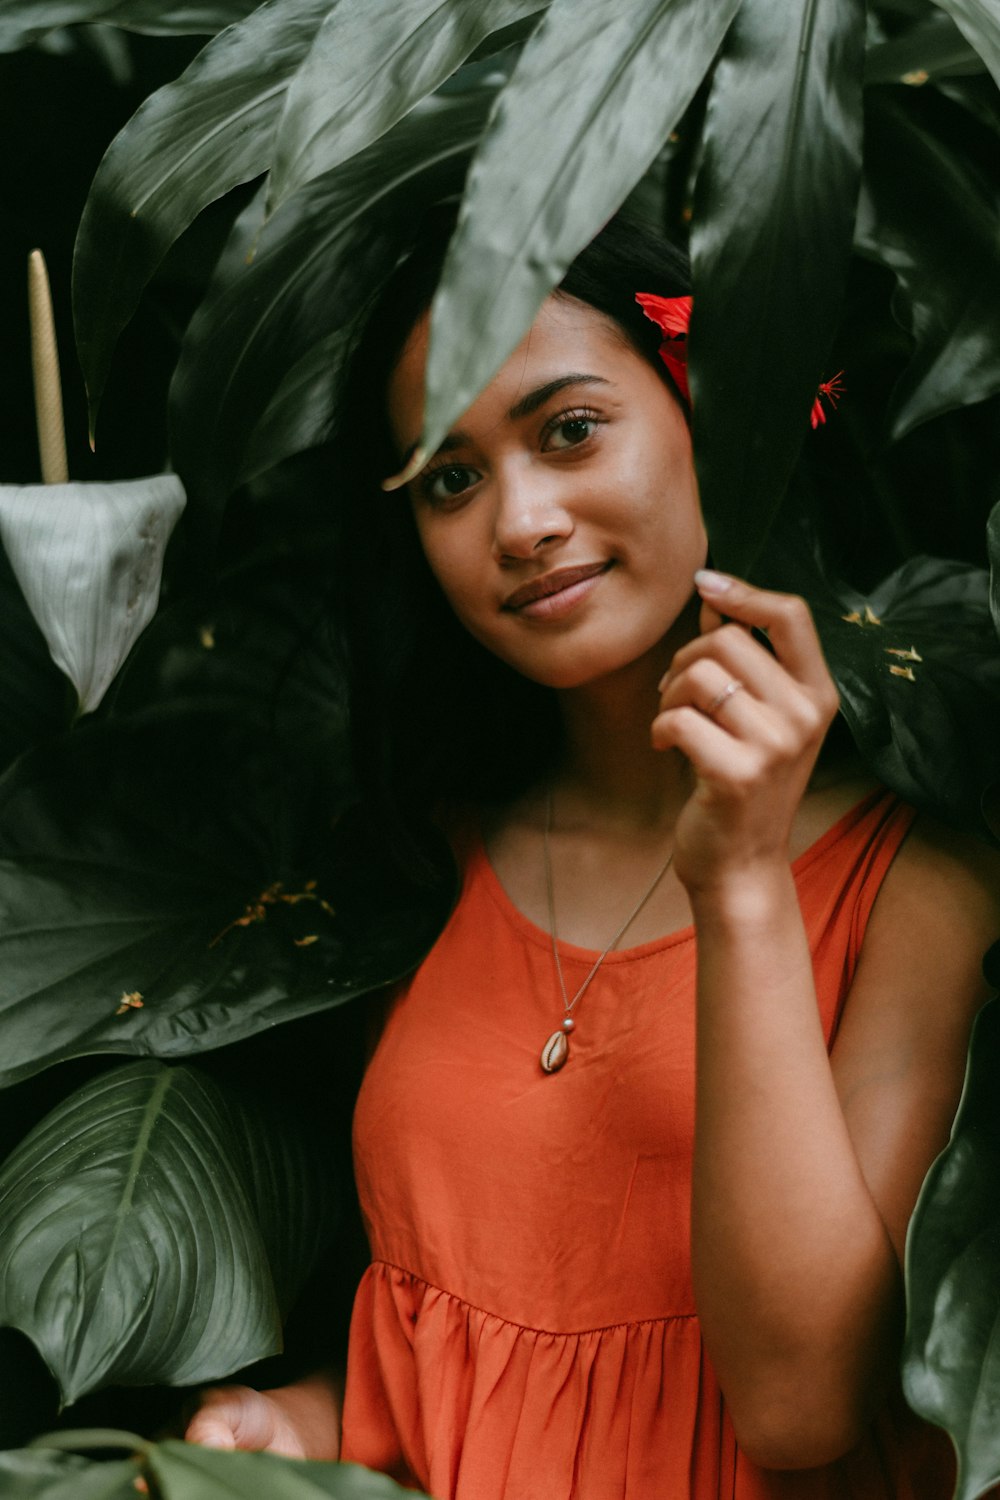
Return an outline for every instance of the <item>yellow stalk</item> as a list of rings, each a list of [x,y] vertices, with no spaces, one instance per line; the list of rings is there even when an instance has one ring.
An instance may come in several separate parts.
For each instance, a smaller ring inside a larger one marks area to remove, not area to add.
[[[44,484],[60,484],[68,482],[68,472],[58,355],[48,275],[43,253],[36,249],[29,255],[28,272],[28,289],[36,415],[42,478]]]

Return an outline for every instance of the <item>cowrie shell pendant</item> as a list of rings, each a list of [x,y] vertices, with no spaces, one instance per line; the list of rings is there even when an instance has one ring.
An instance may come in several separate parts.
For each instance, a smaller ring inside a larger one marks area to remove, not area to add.
[[[568,1059],[569,1053],[569,1039],[566,1031],[560,1029],[551,1034],[542,1050],[540,1057],[540,1063],[544,1072],[551,1074],[562,1068]]]

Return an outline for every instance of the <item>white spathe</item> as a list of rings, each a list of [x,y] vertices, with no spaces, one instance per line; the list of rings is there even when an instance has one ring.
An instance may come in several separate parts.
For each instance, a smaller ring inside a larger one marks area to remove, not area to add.
[[[95,710],[132,646],[157,609],[165,547],[187,499],[177,475],[163,474],[129,481],[0,487],[0,538],[29,607],[45,637],[53,660],[75,685],[81,714]]]

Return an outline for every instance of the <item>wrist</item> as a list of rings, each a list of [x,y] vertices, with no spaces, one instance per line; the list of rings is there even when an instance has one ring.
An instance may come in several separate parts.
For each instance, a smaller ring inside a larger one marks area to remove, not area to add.
[[[309,1459],[338,1460],[340,1447],[343,1380],[339,1371],[319,1371],[289,1385],[260,1392],[275,1404],[283,1418],[295,1432]]]
[[[754,927],[772,922],[777,913],[792,907],[798,912],[798,900],[790,864],[787,859],[770,856],[716,872],[711,876],[689,886],[687,891],[696,928],[707,926]]]

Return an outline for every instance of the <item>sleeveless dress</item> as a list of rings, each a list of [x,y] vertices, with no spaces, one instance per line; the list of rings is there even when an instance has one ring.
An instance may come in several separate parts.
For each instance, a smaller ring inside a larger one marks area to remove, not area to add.
[[[350,1334],[342,1455],[442,1500],[835,1500],[949,1500],[953,1468],[948,1442],[912,1417],[899,1397],[858,1450],[829,1468],[790,1472],[761,1471],[740,1453],[700,1336],[691,1283],[689,1240],[694,1107],[694,931],[690,928],[608,957],[581,1004],[568,1065],[549,1077],[539,1069],[539,1051],[562,1017],[549,936],[512,906],[476,839],[465,852],[463,892],[446,928],[418,972],[397,990],[354,1111],[354,1148],[358,1189],[373,1259],[357,1292]],[[915,814],[890,795],[877,791],[851,811],[793,863],[828,1044],[832,1041],[879,885]],[[560,950],[569,994],[581,984],[597,954],[563,943]]]

